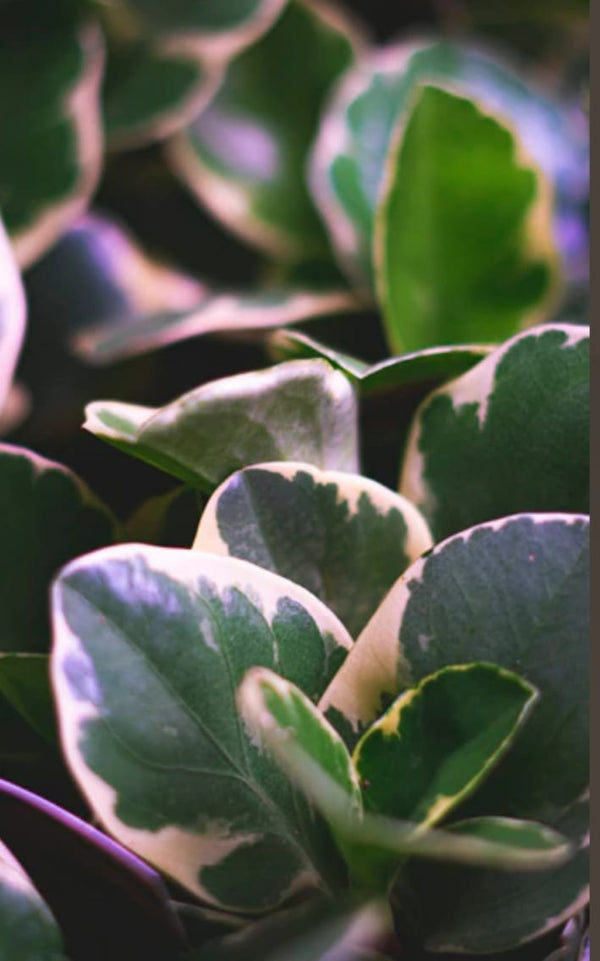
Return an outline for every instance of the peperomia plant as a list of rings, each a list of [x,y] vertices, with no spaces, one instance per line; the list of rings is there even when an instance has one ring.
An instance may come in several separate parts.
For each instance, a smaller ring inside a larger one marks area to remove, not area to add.
[[[0,0],[0,118],[7,133],[0,164],[0,422],[0,569],[0,955],[7,961],[284,961],[457,961],[589,961],[587,681],[589,329],[586,303],[587,135],[574,32],[538,73],[492,47],[494,3],[483,13],[467,0],[418,13],[390,4],[391,31],[372,13],[377,45],[354,13],[361,0],[176,0],[167,6],[153,0]]]

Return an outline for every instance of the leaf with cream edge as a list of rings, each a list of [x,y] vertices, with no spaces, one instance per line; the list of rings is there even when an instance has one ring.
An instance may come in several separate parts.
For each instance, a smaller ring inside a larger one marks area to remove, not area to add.
[[[224,66],[230,58],[259,38],[279,15],[287,0],[249,0],[240,6],[239,2],[229,5],[221,0],[209,0],[198,6],[184,4],[161,6],[147,0],[128,0],[120,6],[107,6],[99,11],[108,39],[108,62],[103,94],[105,126],[111,147],[129,147],[173,135],[202,110],[214,95],[223,77]]]
[[[155,350],[171,344],[212,333],[219,333],[245,337],[314,318],[355,312],[359,308],[352,295],[341,289],[317,290],[286,287],[250,292],[205,289],[202,298],[188,308],[148,313],[134,317],[127,323],[117,323],[114,317],[74,336],[73,343],[75,352],[89,363],[106,364]]]
[[[444,831],[437,829],[421,830],[419,824],[363,811],[363,799],[357,771],[341,738],[321,713],[297,687],[268,670],[253,668],[246,675],[237,695],[239,710],[251,732],[264,742],[290,777],[297,783],[329,823],[357,886],[383,891],[405,857],[415,856],[475,865],[486,865],[501,870],[537,870],[563,863],[570,856],[571,848],[558,833],[538,824],[500,818],[481,818]]]
[[[197,336],[218,332],[242,335],[274,328],[319,316],[354,312],[357,308],[355,298],[343,289],[282,288],[242,292],[214,289],[192,277],[150,257],[123,225],[104,215],[90,213],[78,219],[60,239],[36,272],[36,290],[42,298],[51,299],[52,306],[70,330],[72,349],[88,363],[105,364],[150,351]],[[80,282],[73,285],[75,271]]]
[[[67,961],[60,930],[50,910],[19,863],[5,845],[0,840],[0,950],[4,961]]]
[[[323,471],[308,464],[290,462],[257,464],[230,475],[214,493],[203,511],[193,548],[242,558],[281,575],[303,586],[326,604],[346,626],[352,637],[356,637],[393,583],[408,565],[433,545],[430,533],[420,514],[409,501],[370,479],[337,471]]]
[[[187,35],[193,48],[201,50],[214,59],[227,60],[246,46],[255,42],[261,34],[268,29],[284,7],[287,0],[203,0],[202,4],[191,4],[186,0],[180,0],[166,5],[160,0],[125,0],[124,27],[131,29],[137,26],[146,34],[163,34],[170,37],[182,38]]]
[[[305,185],[305,166],[309,148],[316,133],[322,104],[333,82],[354,59],[359,40],[357,31],[340,9],[331,4],[309,0],[290,0],[271,30],[229,64],[223,84],[211,103],[171,145],[168,152],[175,172],[206,207],[231,230],[278,259],[297,260],[312,256],[329,256],[326,234]]]
[[[356,472],[357,466],[357,412],[354,392],[346,378],[322,360],[289,362],[265,370],[224,378],[199,387],[162,408],[156,409],[112,401],[98,401],[86,406],[86,429],[123,450],[147,461],[192,485],[209,492],[232,472],[257,461],[290,460],[313,463],[320,467]]]
[[[551,239],[551,194],[536,166],[518,151],[518,142],[510,129],[472,102],[436,87],[426,86],[415,92],[411,114],[399,122],[386,164],[385,180],[375,218],[374,259],[378,297],[390,346],[397,352],[413,351],[439,344],[499,341],[542,318],[554,296],[556,260]]]
[[[26,267],[41,256],[86,206],[96,185],[101,170],[102,138],[99,98],[104,56],[101,31],[96,23],[77,24],[52,7],[38,6],[35,13],[36,29],[32,31],[31,12],[27,3],[2,4],[0,21],[0,124],[6,132],[0,162],[0,191],[3,215],[20,266]]]
[[[24,291],[20,275],[1,218],[0,221],[0,415],[2,415],[8,400],[14,374],[24,337],[26,324],[26,304]]]
[[[0,443],[0,542],[4,559],[0,565],[0,652],[47,653],[49,648],[50,630],[47,597],[50,582],[60,567],[76,556],[114,542],[118,534],[117,524],[111,513],[76,475],[60,464],[46,459],[24,448]]]
[[[551,324],[520,334],[499,347],[466,374],[428,395],[417,412],[410,434],[401,473],[400,491],[420,507],[429,521],[437,540],[485,520],[525,511],[589,512],[589,328],[577,325]]]
[[[296,330],[277,330],[269,338],[270,355],[279,361],[303,358],[322,358],[344,373],[356,386],[360,394],[364,396],[377,392],[420,383],[443,381],[459,376],[469,370],[494,349],[489,345],[459,345],[427,348],[416,352],[394,357],[372,364],[336,350],[306,334]]]
[[[81,557],[62,571],[53,588],[54,643],[51,668],[63,748],[72,773],[100,821],[112,835],[208,903],[251,913],[268,911],[300,891],[338,885],[341,868],[325,828],[277,768],[242,730],[235,703],[236,690],[248,668],[257,664],[278,670],[317,700],[352,644],[349,635],[333,614],[303,588],[247,562],[198,552],[136,545],[121,545]]]
[[[416,686],[405,691],[367,731],[354,750],[353,759],[363,790],[363,799],[367,810],[419,823],[422,829],[438,823],[474,792],[508,750],[529,716],[538,696],[534,688],[515,674],[492,664],[471,663],[449,666],[426,677]]]
[[[151,37],[122,30],[118,19],[123,10],[108,6],[100,11],[103,17],[108,42],[106,73],[103,88],[103,116],[106,135],[110,146],[117,149],[138,146],[173,135],[189,122],[211,101],[222,79],[223,70],[220,64],[212,62],[206,52],[196,46],[189,35],[171,38],[159,35]]]
[[[557,190],[554,231],[560,244],[560,218],[571,215],[586,192],[587,168],[587,126],[582,113],[556,102],[521,78],[509,66],[484,50],[434,38],[418,37],[371,51],[341,78],[325,111],[310,163],[310,185],[343,266],[358,286],[373,286],[372,248],[374,219],[393,131],[399,120],[406,114],[410,99],[419,84],[432,82],[477,102],[516,129],[519,141]],[[568,250],[562,249],[563,258],[568,259]]]
[[[433,953],[467,952],[478,957],[509,951],[526,945],[534,939],[547,936],[585,908],[589,900],[589,814],[587,800],[582,798],[557,821],[555,828],[575,841],[576,851],[569,861],[561,867],[534,873],[498,873],[473,867],[446,865],[429,866],[424,862],[411,861],[398,880],[390,898],[399,925]],[[553,953],[546,961],[560,961]]]
[[[392,588],[365,629],[318,705],[351,745],[380,714],[388,700],[445,665],[483,659],[514,671],[540,691],[539,705],[511,751],[460,812],[468,816],[498,814],[537,819],[569,834],[569,818],[588,782],[588,648],[589,518],[580,514],[519,514],[470,528],[436,545],[431,554],[412,565]],[[565,918],[587,897],[587,866],[584,853],[542,881],[552,887],[553,916]],[[506,905],[502,935],[525,928],[534,934],[548,918],[537,914],[538,899],[524,899]],[[493,901],[496,882],[491,878],[488,891]]]

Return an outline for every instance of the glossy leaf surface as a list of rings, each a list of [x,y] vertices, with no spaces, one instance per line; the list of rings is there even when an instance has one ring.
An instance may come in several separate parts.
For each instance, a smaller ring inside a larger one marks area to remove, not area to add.
[[[335,471],[321,471],[307,464],[275,463],[249,467],[231,476],[216,491],[204,510],[193,547],[197,549],[239,557],[278,573],[303,586],[325,603],[345,624],[351,636],[356,637],[395,580],[409,564],[433,545],[427,526],[409,501],[394,494],[382,485],[359,476]]]

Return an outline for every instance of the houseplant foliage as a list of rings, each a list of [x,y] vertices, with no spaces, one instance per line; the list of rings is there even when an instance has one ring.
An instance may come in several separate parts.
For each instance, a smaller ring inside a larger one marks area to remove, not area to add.
[[[95,961],[143,956],[150,961],[316,961],[456,961],[582,961],[589,958],[587,688],[589,331],[586,295],[587,141],[575,5],[557,0],[535,59],[510,58],[531,48],[528,32],[466,2],[414,17],[399,8],[389,29],[354,2],[299,0],[113,0],[1,0],[0,5],[0,122],[8,134],[0,161],[0,833],[0,954],[9,961]],[[569,40],[552,52],[553,25],[560,21]]]

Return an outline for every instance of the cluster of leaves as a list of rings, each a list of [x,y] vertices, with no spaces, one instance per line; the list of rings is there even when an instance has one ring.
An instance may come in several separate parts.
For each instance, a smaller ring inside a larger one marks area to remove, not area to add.
[[[345,9],[313,0],[208,0],[204,2],[1,0],[0,5],[0,116],[9,135],[0,163],[0,416],[7,435],[25,414],[24,388],[14,381],[29,307],[29,335],[52,313],[60,313],[76,361],[108,367],[183,341],[191,352],[200,334],[222,335],[226,356],[247,339],[271,364],[215,378],[213,372],[171,401],[95,400],[86,406],[84,429],[120,451],[170,477],[167,493],[140,500],[124,521],[68,467],[15,442],[0,444],[3,564],[0,582],[0,953],[9,960],[142,957],[172,961],[454,958],[458,952],[506,961],[579,961],[587,952],[588,326],[565,314],[573,292],[585,281],[587,145],[582,113],[572,99],[543,93],[478,42],[424,34],[375,48]],[[235,290],[150,256],[116,219],[87,209],[101,176],[105,187],[120,151],[160,139],[163,165],[216,222],[262,253],[262,269],[252,286]]]

